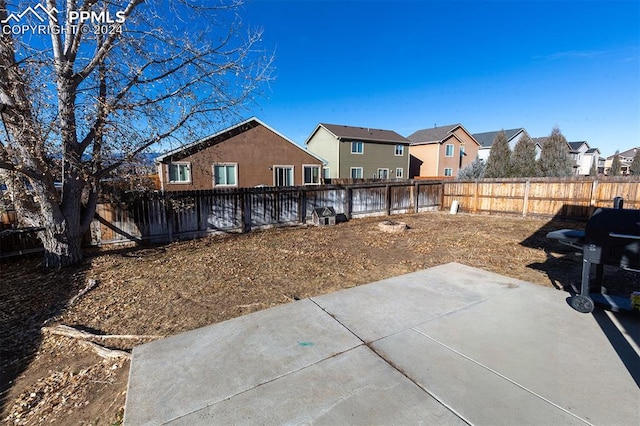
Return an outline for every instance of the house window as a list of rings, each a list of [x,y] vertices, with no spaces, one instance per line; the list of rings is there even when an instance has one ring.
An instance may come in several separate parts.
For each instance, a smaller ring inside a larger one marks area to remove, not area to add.
[[[364,148],[364,143],[360,141],[352,141],[351,144],[351,153],[354,154],[363,154]]]
[[[403,178],[403,168],[396,168],[396,178]]]
[[[191,183],[190,167],[190,163],[171,163],[168,165],[169,177],[169,182],[174,183]]]
[[[213,168],[214,174],[214,186],[237,186],[237,164],[221,163],[219,164],[214,164]]]
[[[330,179],[330,168],[328,167],[323,167],[323,175],[324,179]]]
[[[444,175],[445,177],[449,177],[453,176],[453,169],[451,168],[445,168],[444,171]]]
[[[454,155],[454,145],[452,144],[447,144],[445,147],[445,157],[453,157]]]
[[[377,172],[377,177],[380,179],[388,179],[389,175],[389,169],[387,168],[379,168]]]
[[[303,165],[304,185],[320,185],[320,167],[312,165]]]
[[[294,175],[293,170],[293,166],[274,166],[274,182],[275,186],[294,186],[294,181],[293,177]]]
[[[404,150],[404,146],[402,145],[395,145],[395,156],[403,156]]]
[[[363,178],[363,168],[361,167],[351,167],[350,170],[350,175],[352,179],[359,179]]]

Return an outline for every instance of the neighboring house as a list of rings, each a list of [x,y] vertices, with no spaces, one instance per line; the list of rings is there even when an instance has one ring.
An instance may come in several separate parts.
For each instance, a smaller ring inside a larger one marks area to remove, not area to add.
[[[419,130],[407,137],[412,142],[409,149],[411,157],[411,170],[410,177],[455,177],[461,169],[472,163],[478,155],[480,145],[470,133],[460,124],[449,125]]]
[[[630,175],[630,168],[637,150],[640,149],[640,147],[635,147],[626,151],[619,153],[619,157],[621,165],[621,175]],[[604,168],[604,174],[608,175],[614,158],[616,154],[606,157]]]
[[[606,158],[602,157],[599,157],[597,161],[597,173],[600,174],[604,174],[605,168]]]
[[[576,142],[568,142],[569,152],[573,162],[574,172],[575,175],[582,175],[584,176],[589,175],[592,165],[595,164],[596,168],[600,153],[597,148],[590,148],[586,141],[580,141]]]
[[[195,142],[157,157],[156,162],[162,190],[173,191],[234,187],[319,185],[321,181],[321,172],[324,160],[306,150],[254,117],[243,122]]]
[[[491,147],[500,130],[490,132],[476,133],[472,135],[480,145],[478,156],[481,160],[485,161],[489,158]],[[510,150],[513,151],[517,143],[523,135],[529,136],[524,128],[503,130],[507,138]],[[541,138],[531,138],[536,145],[536,159],[539,159],[541,148]]]
[[[391,130],[387,130],[320,123],[306,140],[307,149],[326,160],[323,173],[323,177],[327,179],[340,178],[350,178],[357,179],[368,178],[391,179],[408,179],[409,165],[409,140]]]

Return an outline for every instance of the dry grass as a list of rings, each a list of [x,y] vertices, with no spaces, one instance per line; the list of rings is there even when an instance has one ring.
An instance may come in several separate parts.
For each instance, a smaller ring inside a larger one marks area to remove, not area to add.
[[[508,217],[459,215],[426,213],[397,217],[411,227],[406,233],[392,234],[380,232],[378,225],[382,218],[363,219],[324,228],[307,227],[274,229],[243,235],[220,236],[157,247],[91,253],[79,268],[43,273],[35,259],[2,265],[0,291],[0,337],[3,381],[9,385],[2,388],[4,404],[1,419],[22,424],[34,424],[40,422],[110,424],[121,419],[126,391],[128,362],[103,361],[68,337],[43,335],[39,329],[45,321],[73,326],[101,334],[171,335],[299,299],[335,291],[449,262],[458,262],[538,284],[560,288],[580,282],[580,259],[568,250],[544,238],[549,230],[565,227],[581,228],[583,224]],[[98,280],[97,286],[69,307],[67,302],[84,287],[88,279]],[[637,278],[623,276],[614,280],[623,292],[638,287]],[[111,347],[127,350],[150,339],[109,341]]]

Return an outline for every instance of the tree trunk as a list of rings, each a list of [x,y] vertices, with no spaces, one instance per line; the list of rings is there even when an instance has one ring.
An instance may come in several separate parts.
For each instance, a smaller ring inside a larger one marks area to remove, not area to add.
[[[44,230],[39,233],[45,250],[44,259],[45,266],[51,268],[60,268],[72,265],[78,263],[83,259],[82,250],[83,230],[81,229],[79,220],[69,220],[70,218],[64,216],[59,209],[54,209],[54,214],[42,214]]]

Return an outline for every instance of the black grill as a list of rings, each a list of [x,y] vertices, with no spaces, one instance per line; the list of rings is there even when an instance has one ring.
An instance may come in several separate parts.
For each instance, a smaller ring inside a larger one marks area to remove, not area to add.
[[[594,264],[604,264],[616,266],[627,269],[640,270],[640,210],[631,210],[600,208],[591,217],[586,225],[583,248],[585,259]]]
[[[603,269],[604,265],[609,265],[640,272],[640,210],[624,209],[598,208],[588,221],[584,231],[564,230],[550,232],[546,237],[558,240],[563,244],[582,249],[583,257],[581,292],[571,299],[571,304],[574,309],[584,313],[592,312],[594,308],[593,300],[589,297],[590,293],[590,279],[591,265],[596,264],[596,284],[599,288],[602,284]]]

